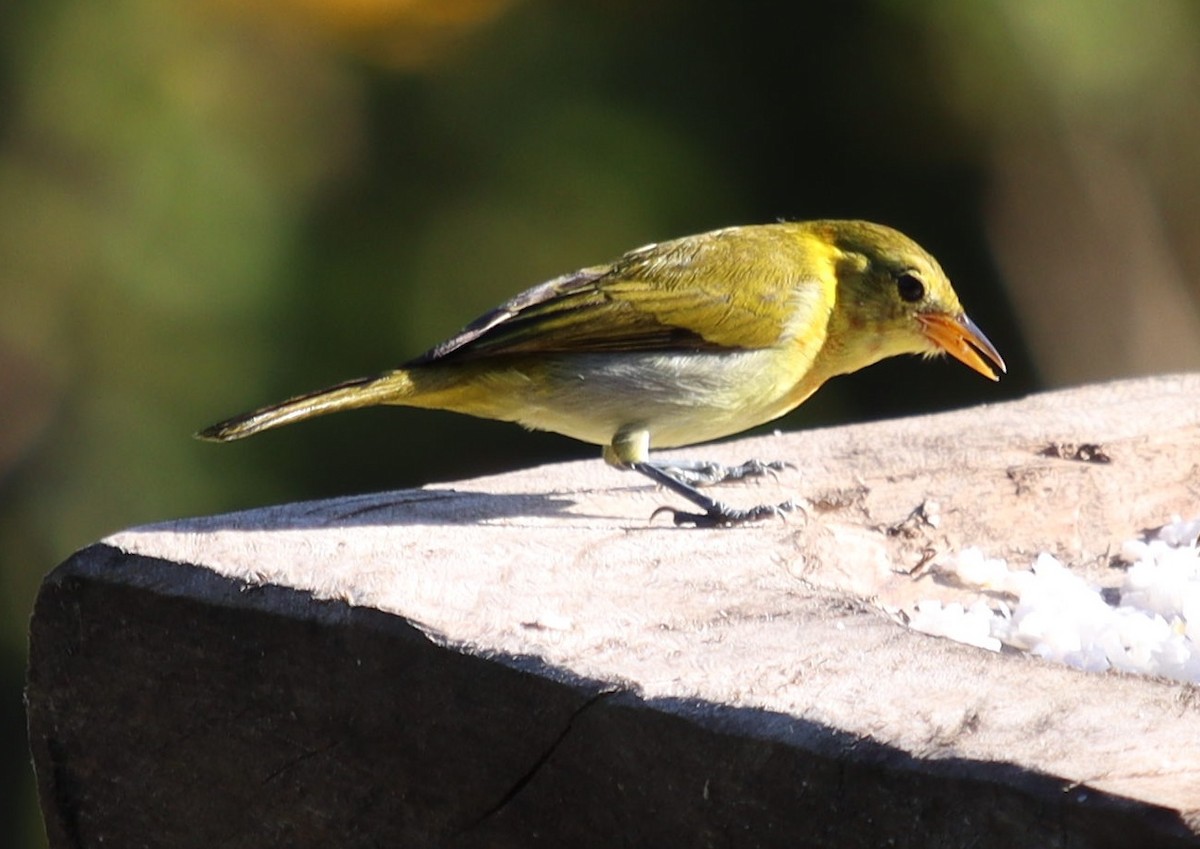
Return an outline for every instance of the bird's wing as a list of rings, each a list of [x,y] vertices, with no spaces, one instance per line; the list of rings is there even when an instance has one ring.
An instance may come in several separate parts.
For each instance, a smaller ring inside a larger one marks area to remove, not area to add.
[[[826,319],[834,298],[832,277],[826,282],[797,243],[754,228],[740,228],[653,245],[633,251],[611,265],[585,269],[531,288],[471,323],[463,331],[416,359],[414,364],[512,354],[757,349],[773,346]]]

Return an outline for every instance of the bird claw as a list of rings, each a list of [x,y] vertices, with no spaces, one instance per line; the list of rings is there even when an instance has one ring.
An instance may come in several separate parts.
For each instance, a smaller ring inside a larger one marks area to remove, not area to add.
[[[658,507],[650,516],[651,522],[663,513],[671,514],[675,526],[690,526],[700,528],[729,528],[752,522],[762,521],[774,517],[784,518],[789,513],[797,509],[799,505],[793,499],[777,504],[759,505],[745,509],[734,508],[715,500],[704,513],[694,513],[667,506]]]
[[[727,466],[719,463],[702,461],[674,463],[664,463],[661,468],[668,469],[674,475],[693,486],[709,486],[734,481],[770,475],[774,477],[780,472],[796,468],[794,464],[783,461],[767,461],[752,459],[735,466]]]
[[[794,464],[784,461],[764,461],[756,459],[750,459],[738,466],[730,467],[723,467],[724,475],[719,482],[734,480],[740,480],[747,477],[759,477],[770,475],[774,478],[780,472],[797,469]]]

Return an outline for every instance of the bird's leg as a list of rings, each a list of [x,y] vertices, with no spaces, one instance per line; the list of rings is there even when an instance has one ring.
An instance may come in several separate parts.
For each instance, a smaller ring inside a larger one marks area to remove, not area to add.
[[[752,459],[733,467],[710,461],[680,460],[663,460],[647,459],[646,464],[655,466],[674,477],[695,487],[712,485],[773,474],[795,467],[791,464],[783,461],[767,461]]]
[[[726,468],[714,463],[662,462],[649,459],[649,431],[643,427],[629,427],[619,431],[603,452],[604,460],[615,467],[637,471],[696,505],[702,512],[694,513],[664,507],[654,512],[665,511],[671,513],[675,524],[702,527],[728,527],[782,515],[797,508],[791,500],[775,505],[761,505],[746,509],[733,508],[700,492],[696,487],[698,483],[708,483],[776,471],[788,467],[782,463],[765,463],[752,461],[734,469],[732,474],[725,474]],[[688,475],[700,472],[698,480]]]
[[[696,527],[728,527],[782,515],[795,509],[797,505],[792,500],[774,505],[760,505],[746,509],[733,508],[700,492],[695,486],[676,477],[669,470],[671,465],[664,467],[649,461],[636,461],[628,464],[629,468],[646,476],[688,500],[701,509],[703,513],[692,513],[669,507],[658,508],[654,515],[664,511],[671,513],[676,525],[692,525]]]

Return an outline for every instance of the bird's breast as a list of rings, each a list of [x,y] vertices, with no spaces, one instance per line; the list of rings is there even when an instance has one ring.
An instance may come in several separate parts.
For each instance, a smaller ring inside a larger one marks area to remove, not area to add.
[[[523,384],[531,388],[514,419],[529,427],[554,431],[596,444],[607,444],[618,430],[643,427],[650,431],[652,447],[675,447],[721,438],[771,420],[793,409],[794,388],[803,381],[806,364],[787,349],[773,348],[747,351],[595,354],[565,355],[545,358],[534,366],[539,373]]]

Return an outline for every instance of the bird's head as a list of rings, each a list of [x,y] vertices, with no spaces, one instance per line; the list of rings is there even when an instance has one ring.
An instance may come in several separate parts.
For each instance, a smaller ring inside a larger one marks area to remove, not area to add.
[[[837,279],[837,299],[831,323],[839,328],[843,337],[850,340],[843,355],[851,371],[884,358],[903,353],[930,355],[947,353],[991,380],[999,380],[997,372],[1007,371],[1003,359],[992,343],[965,313],[945,273],[935,259],[913,241],[892,228],[861,221],[831,221],[818,224],[822,238],[831,246]]]

